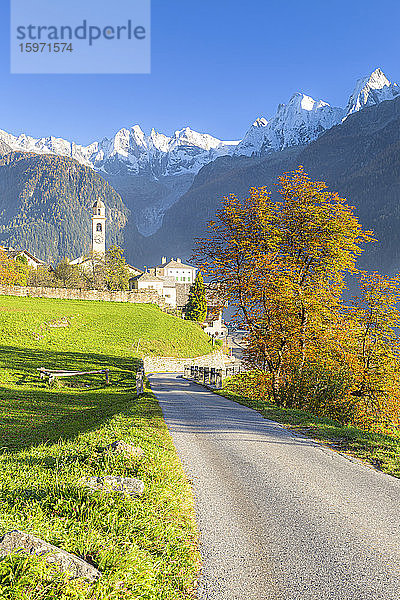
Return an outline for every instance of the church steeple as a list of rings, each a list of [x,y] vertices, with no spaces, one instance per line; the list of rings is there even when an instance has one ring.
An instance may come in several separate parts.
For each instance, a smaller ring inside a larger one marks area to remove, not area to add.
[[[92,228],[92,253],[105,255],[105,225],[106,221],[105,210],[105,205],[101,200],[97,200],[93,205]]]

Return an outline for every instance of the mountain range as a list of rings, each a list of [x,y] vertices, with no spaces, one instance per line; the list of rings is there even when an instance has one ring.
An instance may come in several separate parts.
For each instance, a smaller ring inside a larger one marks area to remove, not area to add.
[[[24,134],[16,136],[0,130],[0,187],[6,186],[7,192],[3,197],[8,207],[0,206],[0,241],[11,243],[31,242],[34,251],[53,261],[67,254],[72,256],[84,243],[75,240],[79,228],[75,227],[73,234],[67,233],[68,220],[55,216],[54,204],[60,208],[71,202],[75,212],[81,194],[81,204],[86,215],[82,220],[82,227],[86,228],[90,198],[95,189],[102,190],[102,198],[109,207],[110,239],[119,240],[126,249],[129,260],[138,265],[157,261],[160,255],[179,254],[186,259],[190,254],[194,237],[203,233],[207,219],[213,218],[220,197],[233,192],[244,195],[253,185],[269,185],[281,172],[303,164],[318,178],[324,178],[339,191],[351,190],[351,204],[356,197],[366,220],[370,219],[366,205],[371,206],[371,198],[367,199],[368,179],[367,164],[376,164],[376,158],[384,148],[389,162],[398,160],[389,141],[396,137],[400,87],[389,81],[379,68],[370,75],[358,80],[345,108],[333,107],[323,100],[316,100],[301,92],[295,93],[286,104],[280,104],[275,115],[270,119],[259,116],[240,141],[222,141],[208,134],[197,133],[186,126],[169,137],[153,130],[147,136],[138,125],[118,131],[113,137],[84,146],[56,137],[36,139]],[[39,222],[53,225],[51,252],[45,250],[49,232],[38,246],[41,234],[37,233],[34,240],[29,239],[29,230],[21,228],[21,214],[30,219],[35,232]],[[64,197],[69,170],[77,174],[82,169],[86,185],[78,185],[79,178],[70,178],[68,202]],[[52,170],[51,163],[57,160],[55,171],[65,185],[55,186],[56,179],[46,175]],[[393,178],[393,171],[385,172],[387,193],[394,202],[389,183]],[[28,192],[33,194],[36,204],[26,202]],[[31,170],[38,172],[44,172],[32,182]],[[87,172],[91,172],[93,180],[88,185]],[[382,156],[379,169],[384,169],[385,160]],[[52,185],[57,188],[44,193]],[[380,132],[386,128],[386,138]],[[380,115],[385,115],[385,126]]]

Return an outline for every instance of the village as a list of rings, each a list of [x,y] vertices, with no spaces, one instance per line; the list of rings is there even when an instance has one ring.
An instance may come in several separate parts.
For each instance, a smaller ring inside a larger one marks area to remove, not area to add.
[[[129,272],[129,293],[115,293],[115,300],[123,299],[128,302],[148,297],[150,301],[157,296],[163,301],[156,303],[163,308],[172,310],[177,315],[185,319],[185,311],[189,298],[190,291],[196,280],[198,269],[192,265],[185,264],[179,256],[175,259],[162,256],[160,264],[152,267],[147,267],[143,270],[126,263],[126,268]],[[89,253],[68,261],[70,265],[79,268],[88,273],[103,262],[106,252],[106,207],[102,201],[96,199],[92,208],[91,244]],[[223,310],[213,290],[208,288],[205,293],[207,308],[205,316],[201,323],[203,330],[213,340],[227,341],[228,329],[223,320]],[[16,259],[21,257],[32,270],[43,269],[52,271],[53,267],[34,255],[27,249],[18,249],[4,245],[0,248],[8,258]],[[34,293],[30,288],[29,295],[51,297],[51,293],[45,287],[41,286]],[[82,298],[82,291],[68,290],[68,298]],[[10,294],[10,285],[2,293],[0,285],[0,293]],[[19,288],[16,295],[22,295]],[[107,298],[112,299],[112,294]]]

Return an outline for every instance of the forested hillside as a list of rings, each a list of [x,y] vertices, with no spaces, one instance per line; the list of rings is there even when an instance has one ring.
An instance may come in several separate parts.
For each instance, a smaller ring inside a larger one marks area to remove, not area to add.
[[[360,260],[361,266],[393,273],[400,270],[400,97],[365,109],[351,115],[341,124],[330,129],[309,145],[271,154],[264,158],[245,158],[223,157],[204,167],[196,177],[191,188],[165,215],[163,226],[154,236],[146,239],[144,260],[153,260],[159,253],[161,247],[166,254],[180,253],[184,258],[190,256],[194,238],[205,234],[207,221],[213,217],[222,197],[231,193],[244,197],[250,188],[264,186],[273,191],[273,183],[281,172],[295,169],[301,164],[314,179],[326,181],[331,189],[337,191],[353,205],[364,227],[373,229],[379,243],[370,244]]]
[[[118,195],[110,185],[90,168],[83,166],[73,159],[51,155],[39,155],[31,153],[13,152],[0,157],[0,179],[1,201],[0,224],[0,242],[13,246],[27,248],[43,260],[54,262],[65,256],[72,258],[90,250],[91,208],[95,199],[101,199],[107,206],[107,244],[118,243],[123,245],[123,229],[127,224],[129,212]],[[133,238],[137,233],[136,229],[130,225],[130,233]]]

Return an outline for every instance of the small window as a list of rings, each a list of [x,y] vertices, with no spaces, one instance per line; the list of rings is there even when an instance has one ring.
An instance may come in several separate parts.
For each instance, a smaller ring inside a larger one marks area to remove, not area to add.
[[[99,215],[101,215],[101,210],[99,207],[97,213]]]
[[[96,231],[101,232],[102,230],[102,224],[100,223],[98,223],[96,227]]]

